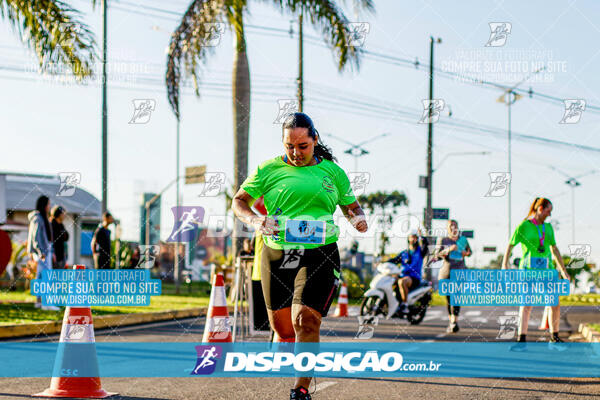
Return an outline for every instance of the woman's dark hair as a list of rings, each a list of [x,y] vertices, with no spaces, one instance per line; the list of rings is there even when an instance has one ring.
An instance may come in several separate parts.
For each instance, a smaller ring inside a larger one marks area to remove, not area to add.
[[[319,158],[337,162],[337,159],[333,156],[332,151],[329,147],[324,144],[318,132],[315,128],[312,120],[307,114],[299,112],[291,114],[287,117],[282,125],[282,134],[285,129],[302,128],[308,128],[308,135],[315,140],[317,139],[317,135],[319,135],[318,142],[314,149],[314,155]]]
[[[52,236],[50,226],[48,219],[46,208],[49,203],[49,199],[47,196],[43,195],[37,199],[36,204],[36,209],[41,215],[43,219],[46,232],[49,241],[52,241]]]
[[[536,197],[532,204],[530,206],[528,214],[526,218],[527,219],[534,215],[538,208],[542,205],[543,209],[547,208],[549,205],[553,205],[549,199]]]
[[[53,207],[51,211],[51,214],[54,219],[58,218],[65,213],[65,212],[64,208],[58,205],[57,205]]]

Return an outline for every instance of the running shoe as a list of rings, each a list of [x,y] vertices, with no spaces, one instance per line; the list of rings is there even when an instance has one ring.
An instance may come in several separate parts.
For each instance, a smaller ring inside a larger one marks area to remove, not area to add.
[[[291,389],[290,394],[290,400],[312,400],[312,399],[307,389],[301,386],[295,389]]]
[[[527,351],[527,342],[517,342],[517,343],[511,346],[509,350],[513,352],[523,352]]]
[[[404,303],[402,305],[401,303],[400,309],[401,313],[406,314],[410,313],[409,312],[409,308],[408,304]]]
[[[560,351],[564,351],[567,350],[567,346],[565,342],[557,336],[556,337],[552,336],[548,343],[548,345],[549,349],[554,350]]]
[[[459,330],[460,329],[457,323],[456,322],[454,323],[450,323],[447,328],[446,331],[448,333],[457,333]]]

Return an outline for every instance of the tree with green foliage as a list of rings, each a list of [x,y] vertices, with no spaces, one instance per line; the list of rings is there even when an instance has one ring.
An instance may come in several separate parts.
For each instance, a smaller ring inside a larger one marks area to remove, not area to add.
[[[397,212],[399,207],[408,205],[408,199],[404,193],[397,190],[395,190],[391,193],[378,191],[377,192],[359,196],[357,200],[363,208],[369,210],[371,214],[376,214],[378,218],[374,222],[381,225],[379,257],[383,257],[385,254],[385,248],[389,241],[389,237],[386,232],[389,227],[391,227],[393,221],[393,217]]]
[[[80,80],[93,75],[93,63],[96,58],[96,42],[93,34],[87,26],[81,20],[81,13],[64,2],[57,0],[0,0],[0,16],[10,24],[19,35],[22,42],[26,44],[35,53],[41,71],[52,73],[61,73],[63,69],[70,70],[73,76]]]

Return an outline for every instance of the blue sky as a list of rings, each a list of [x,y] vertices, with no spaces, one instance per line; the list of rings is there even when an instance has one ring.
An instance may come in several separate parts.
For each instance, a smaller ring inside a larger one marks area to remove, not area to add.
[[[363,48],[375,53],[428,63],[430,34],[443,40],[435,48],[435,66],[441,70],[461,64],[491,70],[482,77],[502,84],[515,83],[530,74],[536,62],[542,61],[548,68],[520,87],[564,99],[585,99],[588,105],[600,106],[598,66],[600,52],[590,39],[599,35],[599,5],[591,1],[547,2],[500,1],[451,3],[439,1],[391,2],[376,1],[376,15],[361,13],[358,21],[371,24]],[[175,176],[175,119],[167,103],[164,85],[165,50],[178,18],[167,11],[183,13],[187,1],[110,1],[109,22],[109,63],[113,69],[109,89],[109,208],[122,220],[124,238],[137,240],[139,195],[143,191],[161,190]],[[425,173],[427,126],[417,123],[428,91],[428,76],[423,67],[390,64],[372,56],[363,58],[360,71],[337,72],[335,60],[314,29],[308,27],[305,48],[305,108],[322,134],[331,133],[355,144],[387,131],[390,135],[365,146],[371,153],[359,159],[358,170],[372,174],[367,191],[399,189],[407,194],[410,205],[400,213],[422,213],[426,192],[418,187],[418,176]],[[82,187],[100,197],[101,91],[97,84],[79,85],[60,83],[28,71],[35,61],[6,22],[0,24],[1,84],[0,113],[5,137],[12,150],[3,152],[1,170],[50,174],[76,170],[82,173]],[[484,197],[490,186],[489,172],[507,171],[507,106],[496,101],[501,90],[466,84],[436,72],[434,95],[449,104],[453,114],[440,116],[451,123],[434,125],[434,167],[449,153],[488,151],[488,155],[454,155],[447,158],[434,175],[433,207],[447,207],[463,229],[474,229],[475,265],[490,258],[480,252],[484,245],[496,245],[501,252],[507,243],[507,197]],[[200,100],[188,88],[182,98],[181,167],[206,164],[209,171],[221,171],[231,178],[233,145],[230,88],[233,50],[231,33],[227,31],[204,68]],[[295,97],[297,68],[297,41],[284,33],[272,34],[261,28],[248,28],[247,39],[253,93],[250,138],[249,168],[282,152],[279,125],[273,124],[278,112],[276,100]],[[516,139],[512,140],[513,196],[513,227],[523,218],[535,195],[549,196],[554,204],[553,220],[558,220],[557,241],[563,254],[571,243],[571,194],[564,177],[549,166],[575,176],[600,168],[600,153]],[[585,110],[578,124],[558,124],[565,110],[561,102],[534,98],[523,97],[512,108],[512,129],[517,133],[600,148],[598,110]],[[600,173],[581,178],[582,186],[576,189],[576,243],[592,244],[592,261],[600,244],[595,229],[600,219],[596,212]],[[282,14],[266,2],[252,2],[246,24],[288,30],[294,15]],[[209,214],[223,214],[223,198],[198,198],[202,185],[182,186],[184,205],[203,205]],[[156,107],[148,124],[130,124],[134,99],[155,99]],[[489,22],[508,22],[513,26],[504,47],[484,47],[490,36]],[[86,0],[73,0],[69,3],[85,12],[85,18],[101,42],[100,9],[93,11]],[[172,225],[169,209],[175,202],[174,190],[168,190],[163,198],[162,237],[168,236]],[[354,160],[343,152],[349,146],[324,136],[346,171],[353,171]],[[451,126],[458,122],[495,128],[494,134]],[[404,248],[404,239],[393,240],[390,251]],[[363,239],[360,248],[370,252],[373,240]],[[355,22],[351,2],[347,2],[347,16]]]

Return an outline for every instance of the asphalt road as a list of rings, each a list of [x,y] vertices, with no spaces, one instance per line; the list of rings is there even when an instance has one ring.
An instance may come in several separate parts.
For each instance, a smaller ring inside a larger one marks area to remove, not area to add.
[[[594,378],[408,378],[356,378],[350,379],[318,378],[316,387],[311,384],[314,399],[519,399],[600,399],[600,378]],[[460,330],[457,334],[446,334],[447,319],[445,307],[432,307],[421,325],[411,326],[404,320],[379,320],[373,331],[362,331],[363,339],[356,338],[359,327],[356,308],[351,306],[349,318],[326,318],[322,326],[322,341],[464,342],[474,342],[514,340],[511,324],[516,313],[515,308],[465,307],[461,313]],[[294,378],[102,378],[103,385],[106,390],[121,393],[116,399],[287,399]],[[200,342],[203,333],[204,317],[109,330],[96,331],[96,341],[143,342]],[[50,378],[2,378],[0,382],[0,399],[21,399],[47,388],[50,382]],[[537,329],[543,309],[534,307],[528,340],[547,340],[547,335]],[[561,336],[567,339],[576,328],[571,328],[563,317],[561,323]],[[44,341],[57,340],[56,336],[35,339]],[[577,336],[571,336],[571,340],[576,340]]]

